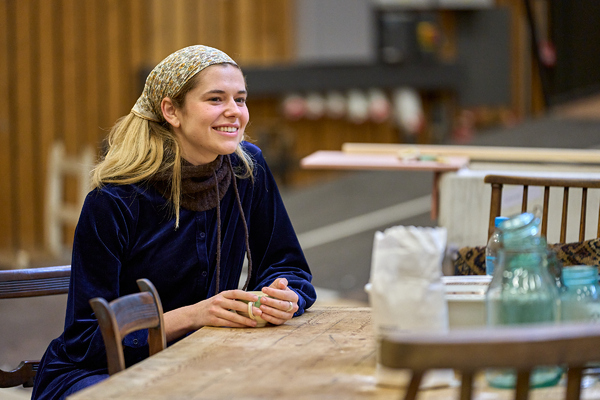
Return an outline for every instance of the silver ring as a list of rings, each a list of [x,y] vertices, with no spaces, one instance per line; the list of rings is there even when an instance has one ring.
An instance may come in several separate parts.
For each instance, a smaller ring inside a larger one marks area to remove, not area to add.
[[[290,300],[289,302],[289,308],[285,311],[286,313],[292,311],[294,307],[293,303]]]

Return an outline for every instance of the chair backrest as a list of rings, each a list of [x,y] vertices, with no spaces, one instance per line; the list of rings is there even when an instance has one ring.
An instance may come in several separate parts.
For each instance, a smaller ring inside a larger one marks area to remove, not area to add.
[[[0,299],[20,298],[51,295],[68,293],[71,270],[71,266],[58,266],[52,267],[12,270],[0,270]],[[32,387],[34,379],[38,366],[39,360],[22,361],[13,371],[6,371],[0,370],[0,388],[7,388],[22,385],[26,387]]]
[[[563,188],[563,194],[562,215],[560,233],[560,243],[565,243],[566,239],[566,235],[568,214],[569,192],[569,188],[581,188],[582,192],[582,200],[580,218],[579,241],[585,241],[585,235],[588,189],[595,188],[600,188],[600,180],[592,179],[564,178],[552,178],[500,175],[486,175],[483,182],[491,184],[492,191],[491,196],[490,216],[488,228],[488,239],[492,235],[495,229],[494,223],[495,217],[500,216],[502,211],[502,195],[503,185],[514,185],[523,186],[523,190],[521,211],[526,213],[528,201],[528,190],[530,186],[544,187],[544,198],[542,208],[542,212],[541,231],[542,235],[547,236],[548,222],[548,214],[550,194],[550,188],[554,187],[559,188]],[[596,237],[600,237],[600,219],[599,217]]]
[[[501,327],[493,329],[479,328],[460,330],[451,330],[448,334],[418,333],[390,336],[381,339],[379,349],[379,359],[381,364],[390,368],[409,369],[413,371],[412,378],[404,398],[410,400],[416,398],[422,376],[427,370],[451,368],[460,371],[462,375],[460,400],[471,399],[474,374],[487,368],[511,368],[517,370],[517,377],[515,389],[515,399],[526,399],[528,394],[530,372],[535,366],[567,365],[567,386],[565,399],[572,400],[579,399],[582,374],[585,365],[590,362],[600,361],[600,324],[574,324],[572,325],[548,325],[508,327]]]
[[[99,297],[91,299],[90,303],[98,321],[106,348],[109,375],[114,374],[126,368],[122,343],[123,338],[129,333],[143,329],[148,329],[149,354],[152,355],[166,348],[166,336],[164,328],[162,305],[157,291],[152,283],[146,279],[138,279],[137,283],[141,292],[120,297],[109,302]]]
[[[77,156],[67,155],[63,142],[57,142],[52,145],[48,158],[45,208],[44,212],[45,218],[45,225],[44,238],[46,249],[56,258],[70,257],[71,246],[65,244],[63,230],[65,226],[76,226],[86,196],[91,189],[91,171],[93,167],[95,156],[94,150],[88,146]],[[64,190],[68,177],[74,177],[77,183],[77,196],[74,202],[66,202]]]

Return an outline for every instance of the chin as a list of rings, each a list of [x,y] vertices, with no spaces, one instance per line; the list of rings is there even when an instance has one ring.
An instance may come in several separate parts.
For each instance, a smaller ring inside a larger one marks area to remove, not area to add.
[[[226,146],[225,149],[224,147],[220,153],[222,155],[228,155],[233,154],[236,150],[238,146],[238,144],[234,145],[236,146]]]

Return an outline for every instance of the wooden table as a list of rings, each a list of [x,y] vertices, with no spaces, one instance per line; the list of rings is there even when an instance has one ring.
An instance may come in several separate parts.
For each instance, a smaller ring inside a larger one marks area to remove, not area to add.
[[[438,185],[441,174],[447,172],[456,171],[468,165],[470,160],[466,157],[443,157],[443,161],[408,160],[404,160],[397,155],[389,154],[370,154],[354,153],[342,151],[318,151],[308,156],[303,158],[300,162],[301,167],[307,169],[359,170],[385,170],[408,171],[430,171],[434,173],[434,180],[432,190],[432,202],[431,219],[437,219],[439,202],[438,200],[439,194]]]
[[[400,399],[401,390],[376,386],[375,377],[375,345],[371,323],[370,308],[317,307],[283,325],[257,329],[203,328],[176,344],[96,385],[70,396],[68,400],[118,400],[235,399],[344,399]],[[511,390],[489,390],[481,380],[475,399],[509,399],[513,394]],[[422,390],[420,399],[433,400],[457,398],[457,388]],[[565,389],[561,387],[534,390],[531,399],[560,399]],[[600,389],[586,389],[583,393],[586,399],[600,399]]]

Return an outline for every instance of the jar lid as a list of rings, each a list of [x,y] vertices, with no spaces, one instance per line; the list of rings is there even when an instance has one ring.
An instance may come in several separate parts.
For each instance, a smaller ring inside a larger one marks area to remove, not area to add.
[[[533,239],[540,236],[537,234],[539,233],[540,219],[533,214],[528,212],[526,212],[511,217],[504,221],[502,221],[498,227],[502,232],[505,244],[511,243],[519,247],[525,244],[520,242],[524,239]]]
[[[563,279],[568,286],[567,282],[585,280],[589,280],[592,282],[598,282],[598,267],[591,265],[578,265],[574,266],[563,267],[562,272]]]
[[[494,223],[495,221],[495,227],[499,227],[500,224],[504,221],[508,220],[510,218],[503,216],[497,216],[499,217],[495,217]]]

